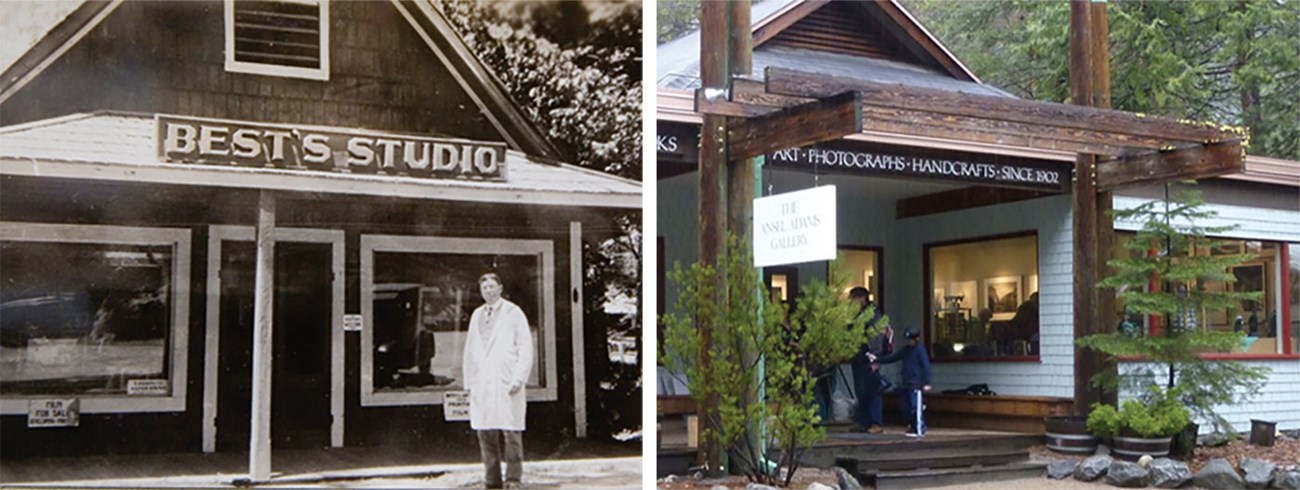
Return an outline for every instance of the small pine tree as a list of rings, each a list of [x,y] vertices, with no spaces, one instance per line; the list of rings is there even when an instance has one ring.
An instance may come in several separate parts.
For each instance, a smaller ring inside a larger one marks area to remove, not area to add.
[[[785,305],[773,301],[758,275],[744,241],[730,235],[716,267],[694,264],[687,270],[677,266],[668,278],[681,288],[674,311],[661,317],[665,330],[661,362],[675,371],[685,373],[692,398],[702,404],[711,398],[719,400],[716,412],[706,414],[715,430],[706,431],[704,439],[728,451],[733,467],[755,483],[776,484],[784,472],[783,485],[788,485],[798,468],[801,454],[826,435],[817,413],[813,390],[818,370],[848,360],[873,332],[863,327],[871,312],[859,316],[856,304],[838,298],[848,278],[839,259],[832,266],[831,283],[807,283],[788,322]],[[707,331],[711,338],[706,352],[701,335]],[[885,322],[880,321],[876,330],[884,328]]]
[[[1258,392],[1269,371],[1266,367],[1253,367],[1226,360],[1207,361],[1200,356],[1204,353],[1229,352],[1242,345],[1242,333],[1213,331],[1196,327],[1195,313],[1207,309],[1226,309],[1246,300],[1258,300],[1260,293],[1205,290],[1201,285],[1206,281],[1235,282],[1229,268],[1251,259],[1242,255],[1195,254],[1196,249],[1215,249],[1221,243],[1207,237],[1231,231],[1235,226],[1200,226],[1197,221],[1214,218],[1218,213],[1203,208],[1204,200],[1194,187],[1170,199],[1146,202],[1134,208],[1113,211],[1117,220],[1139,221],[1144,225],[1125,246],[1131,257],[1107,262],[1115,272],[1098,286],[1118,290],[1128,313],[1162,316],[1166,327],[1162,335],[1154,336],[1120,332],[1093,335],[1078,340],[1079,345],[1102,352],[1112,358],[1137,357],[1150,362],[1132,363],[1124,373],[1103,373],[1094,377],[1093,384],[1101,389],[1149,393],[1146,387],[1165,377],[1164,392],[1173,394],[1199,418],[1210,421],[1221,430],[1232,431],[1225,419],[1213,410],[1217,406],[1243,402]],[[1158,279],[1159,287],[1147,288],[1153,279]]]

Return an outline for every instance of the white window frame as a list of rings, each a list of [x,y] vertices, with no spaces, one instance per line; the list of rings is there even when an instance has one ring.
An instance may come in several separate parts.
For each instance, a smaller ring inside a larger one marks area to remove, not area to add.
[[[29,400],[76,397],[80,402],[80,413],[182,412],[186,410],[190,285],[191,232],[187,229],[10,222],[0,222],[0,240],[30,242],[168,246],[172,248],[173,265],[172,276],[172,323],[170,331],[170,396],[90,395],[0,395],[0,415],[28,414]]]
[[[225,70],[229,72],[296,78],[324,81],[330,80],[330,24],[328,0],[278,0],[288,2],[315,5],[320,9],[320,48],[319,57],[322,65],[316,69],[235,60],[235,19],[234,0],[225,0],[224,5],[225,29]]]
[[[541,311],[538,316],[542,324],[539,329],[545,349],[545,371],[546,387],[526,389],[528,402],[558,401],[558,385],[556,352],[555,289],[554,243],[549,240],[531,240],[381,235],[361,235],[360,240],[360,267],[361,311],[363,318],[363,329],[361,333],[361,406],[442,405],[444,389],[415,392],[376,392],[374,385],[374,334],[373,317],[375,252],[482,254],[541,256],[541,278],[539,295]]]

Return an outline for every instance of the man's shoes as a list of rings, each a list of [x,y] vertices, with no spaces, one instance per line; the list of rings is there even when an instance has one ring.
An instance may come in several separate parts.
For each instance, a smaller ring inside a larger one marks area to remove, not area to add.
[[[503,488],[510,489],[518,489],[522,488],[522,487],[520,482],[512,481],[510,481],[505,483],[505,487]]]
[[[905,434],[906,437],[911,438],[918,438],[918,439],[923,437],[923,435],[912,432],[909,432]]]
[[[883,433],[883,428],[879,425],[874,425],[874,424],[867,429],[867,432],[871,434],[879,434]]]

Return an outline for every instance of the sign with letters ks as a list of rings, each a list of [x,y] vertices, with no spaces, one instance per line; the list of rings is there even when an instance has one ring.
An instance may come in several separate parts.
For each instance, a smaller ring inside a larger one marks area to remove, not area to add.
[[[468,391],[452,391],[444,393],[443,401],[444,411],[446,421],[466,421],[470,420],[470,397]]]
[[[447,138],[434,138],[377,132],[181,117],[158,115],[157,120],[157,150],[161,161],[178,163],[373,174],[398,175],[442,179],[505,181],[506,175],[506,144]]]
[[[79,423],[79,398],[69,399],[35,399],[29,401],[29,409],[27,421],[27,427],[32,428],[61,427],[77,427]]]

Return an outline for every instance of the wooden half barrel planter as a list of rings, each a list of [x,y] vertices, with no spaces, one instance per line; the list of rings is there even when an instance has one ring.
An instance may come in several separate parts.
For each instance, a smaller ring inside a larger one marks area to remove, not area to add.
[[[1165,457],[1169,454],[1172,437],[1147,438],[1123,428],[1118,435],[1114,436],[1111,451],[1114,458],[1130,461],[1136,461],[1144,455],[1149,455],[1155,458]]]
[[[1073,416],[1050,416],[1044,418],[1046,447],[1052,451],[1069,454],[1093,454],[1097,448],[1100,439],[1089,432],[1086,425],[1086,418]]]

